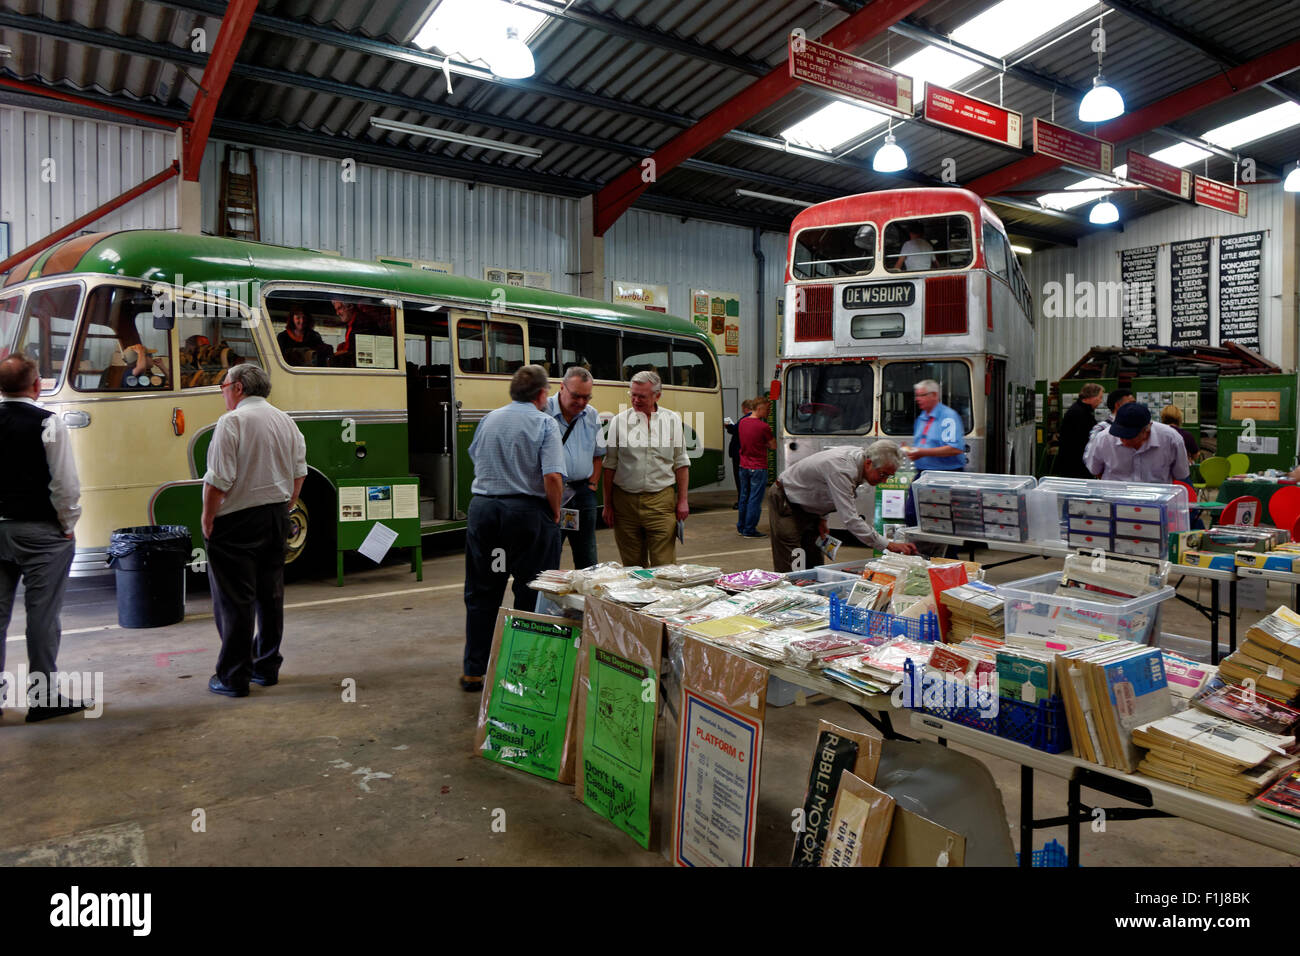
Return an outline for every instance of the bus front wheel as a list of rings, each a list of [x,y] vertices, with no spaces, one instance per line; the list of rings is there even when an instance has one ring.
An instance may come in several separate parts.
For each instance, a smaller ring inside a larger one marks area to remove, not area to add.
[[[286,543],[286,550],[285,561],[287,567],[302,559],[308,539],[309,517],[309,511],[306,504],[300,496],[289,511],[289,528]]]
[[[286,543],[286,573],[294,579],[328,573],[334,569],[336,526],[328,519],[335,511],[333,504],[333,489],[322,479],[308,479],[299,498],[289,512],[289,527]]]

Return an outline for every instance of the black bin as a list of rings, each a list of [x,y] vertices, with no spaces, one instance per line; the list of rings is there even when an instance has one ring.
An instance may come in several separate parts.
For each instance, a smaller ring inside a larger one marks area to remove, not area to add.
[[[139,526],[114,530],[111,536],[108,563],[115,570],[118,622],[122,628],[144,628],[170,625],[183,620],[185,603],[185,567],[191,553],[192,540],[189,528],[182,526]]]

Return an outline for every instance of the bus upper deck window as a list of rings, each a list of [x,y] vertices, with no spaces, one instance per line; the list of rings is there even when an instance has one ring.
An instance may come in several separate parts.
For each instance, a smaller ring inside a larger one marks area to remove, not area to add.
[[[950,215],[895,220],[889,223],[884,230],[884,254],[886,270],[890,272],[916,272],[965,268],[971,264],[973,257],[970,220],[965,215]]]
[[[876,229],[873,224],[867,223],[804,229],[797,235],[791,266],[795,279],[820,279],[871,274],[875,267]]]

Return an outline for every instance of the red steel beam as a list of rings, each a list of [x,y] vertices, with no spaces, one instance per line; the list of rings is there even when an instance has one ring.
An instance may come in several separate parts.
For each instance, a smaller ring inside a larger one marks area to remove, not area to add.
[[[0,275],[4,274],[16,264],[31,256],[37,254],[98,220],[179,174],[178,162],[174,161],[170,166],[124,193],[71,222],[17,253],[0,262]]]
[[[0,86],[17,90],[26,93],[47,97],[120,115],[157,125],[175,128],[178,124],[172,121],[112,105],[106,104],[71,93],[21,81],[0,77]]]
[[[184,149],[183,173],[185,181],[198,181],[200,164],[221,94],[253,17],[258,0],[230,0],[220,26],[217,39],[204,71],[197,94],[183,125]]]
[[[687,129],[679,133],[652,154],[655,176],[661,176],[755,115],[797,89],[802,81],[790,77],[787,63],[783,62]],[[841,50],[852,50],[924,5],[929,0],[875,0],[816,40]],[[650,185],[642,179],[643,165],[638,163],[623,172],[599,191],[595,198],[595,235],[603,235]]]
[[[1191,113],[1250,88],[1270,81],[1300,68],[1300,40],[1274,50],[1257,58],[1118,118],[1099,127],[1094,135],[1110,142],[1119,143],[1175,121]],[[1061,161],[1048,156],[1036,155],[1012,163],[975,179],[966,187],[982,196],[997,194],[1017,184],[1034,178],[1062,165]]]

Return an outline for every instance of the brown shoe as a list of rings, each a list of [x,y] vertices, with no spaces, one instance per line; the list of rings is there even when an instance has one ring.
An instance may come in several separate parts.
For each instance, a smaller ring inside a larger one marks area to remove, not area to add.
[[[474,677],[466,675],[462,675],[459,679],[459,684],[462,690],[469,692],[481,692],[484,687],[484,678],[481,676]]]

